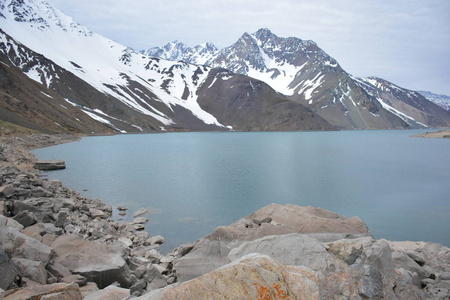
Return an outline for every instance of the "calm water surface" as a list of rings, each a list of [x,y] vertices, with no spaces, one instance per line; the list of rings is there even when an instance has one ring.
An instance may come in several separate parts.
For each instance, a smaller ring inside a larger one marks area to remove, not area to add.
[[[167,239],[162,250],[168,251],[185,242],[192,242],[209,233],[220,225],[226,225],[270,203],[308,205],[320,207],[348,216],[359,216],[366,222],[375,237],[396,240],[431,241],[450,246],[450,140],[414,138],[408,136],[426,131],[400,131],[289,132],[219,133],[176,133],[83,138],[80,142],[66,144],[32,151],[40,159],[64,159],[68,167],[64,170],[48,173],[50,178],[60,179],[65,185],[71,187],[89,197],[101,199],[114,207],[121,205],[128,206],[130,214],[142,207],[149,208],[147,229],[151,235],[161,234]]]

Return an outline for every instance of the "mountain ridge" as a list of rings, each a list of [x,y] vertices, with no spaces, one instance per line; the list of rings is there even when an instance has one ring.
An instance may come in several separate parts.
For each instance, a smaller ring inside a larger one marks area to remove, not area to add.
[[[158,58],[150,57],[96,34],[41,0],[3,0],[0,5],[2,14],[0,21],[2,32],[0,39],[1,56],[13,66],[18,68],[31,79],[58,93],[70,105],[76,108],[93,119],[106,125],[114,132],[127,132],[233,130],[255,130],[259,128],[273,129],[268,127],[264,118],[260,118],[257,123],[251,126],[242,122],[233,123],[225,119],[220,123],[215,116],[202,108],[199,104],[197,91],[210,76],[212,68],[183,62],[173,62]],[[308,114],[316,130],[335,129],[319,117]],[[265,93],[263,100],[278,102],[279,96],[274,90]],[[304,130],[311,125],[298,124],[293,130]],[[250,81],[241,75],[240,80]],[[30,101],[25,96],[21,101]],[[216,93],[227,93],[216,89]],[[2,86],[3,91],[9,87]],[[283,101],[291,102],[285,97]],[[237,124],[245,124],[242,128]],[[304,112],[299,108],[298,113]]]
[[[252,34],[245,33],[232,45],[219,50],[214,58],[205,63],[212,67],[220,67],[264,81],[277,91],[285,95],[292,100],[307,106],[320,116],[339,128],[346,129],[419,128],[432,127],[445,127],[450,125],[450,116],[426,100],[423,96],[416,92],[401,88],[380,78],[373,77],[363,78],[357,78],[346,72],[337,61],[322,50],[315,42],[294,37],[283,38],[276,35],[267,28],[263,28]],[[183,51],[177,51],[177,60],[187,61],[191,63],[196,63],[195,56],[183,56]]]
[[[450,111],[450,96],[446,95],[433,93],[429,91],[424,91],[420,90],[419,93],[430,101],[433,102],[443,108],[448,111]]]
[[[179,42],[169,43],[167,47],[155,49],[155,53],[176,60],[172,61],[138,52],[95,33],[41,0],[1,0],[0,5],[0,26],[0,54],[5,64],[19,69],[31,80],[38,82],[61,97],[65,102],[64,106],[70,105],[79,112],[102,124],[94,130],[117,132],[137,132],[229,130],[318,130],[355,129],[419,128],[450,125],[450,118],[443,113],[438,114],[432,109],[424,110],[418,105],[422,100],[407,101],[409,96],[395,96],[375,85],[373,80],[357,79],[346,73],[335,60],[318,47],[315,42],[292,37],[280,38],[267,29],[262,29],[253,34],[246,33],[232,46],[219,50],[211,42],[191,48]],[[31,100],[23,95],[14,97],[25,103]],[[64,122],[72,124],[77,120],[73,118]],[[0,86],[2,91],[8,91],[9,86]],[[411,98],[423,97],[417,94],[409,94]],[[220,70],[229,70],[226,75]],[[255,89],[254,82],[261,88]]]

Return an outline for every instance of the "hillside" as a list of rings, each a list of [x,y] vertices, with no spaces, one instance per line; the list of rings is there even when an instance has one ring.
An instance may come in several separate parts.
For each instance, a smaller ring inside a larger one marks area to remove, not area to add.
[[[175,62],[147,56],[114,42],[91,31],[41,0],[17,1],[2,1],[0,23],[2,30],[0,34],[0,55],[6,69],[17,68],[30,79],[43,85],[44,93],[57,98],[55,107],[70,106],[73,113],[69,114],[69,121],[65,116],[59,115],[63,120],[51,119],[57,123],[71,124],[58,129],[49,123],[41,131],[75,130],[83,133],[185,131],[235,130],[324,130],[335,128],[302,106],[279,94],[268,86],[264,87],[265,91],[257,100],[268,105],[276,111],[287,107],[292,108],[292,121],[272,127],[272,120],[267,120],[262,116],[257,116],[250,126],[246,122],[247,114],[255,115],[246,107],[241,108],[241,119],[227,119],[220,115],[220,122],[212,112],[214,108],[206,110],[199,103],[199,89],[213,86],[209,83],[216,80],[217,71],[212,68],[183,62]],[[32,100],[25,95],[9,95],[8,87],[1,85],[1,89],[10,96],[14,97],[24,104],[21,114],[34,124],[41,124],[28,109]],[[245,92],[246,84],[252,80],[250,77],[229,73],[237,84],[235,90],[240,96],[241,101],[256,101]],[[221,104],[214,100],[218,97],[233,101],[225,89],[214,86],[215,94],[209,94],[210,99],[202,99],[202,102]],[[85,122],[79,117],[80,113],[85,118],[90,118],[90,122]],[[43,108],[51,113],[54,107]],[[238,91],[237,86],[242,86],[243,91]],[[85,128],[76,122],[85,123]],[[304,124],[294,120],[305,120]],[[8,109],[14,115],[18,112]]]

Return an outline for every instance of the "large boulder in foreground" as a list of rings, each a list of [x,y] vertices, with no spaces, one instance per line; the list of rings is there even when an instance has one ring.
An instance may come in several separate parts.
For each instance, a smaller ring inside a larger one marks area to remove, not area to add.
[[[344,269],[347,265],[336,259],[328,252],[326,247],[317,240],[301,234],[291,233],[292,234],[269,236],[243,243],[239,246],[231,250],[228,256],[230,261],[234,261],[252,253],[258,253],[267,255],[282,264],[298,266],[304,266],[320,273],[326,274],[332,272],[336,272]]]
[[[313,271],[305,267],[287,266],[279,263],[267,256],[258,254],[252,254],[241,259],[193,280],[187,282],[175,287],[169,287],[158,291],[152,292],[140,298],[141,299],[244,299],[319,299],[319,293],[318,278]]]
[[[192,250],[186,255],[176,260],[174,266],[179,281],[183,282],[195,278],[229,263],[228,255],[232,249],[247,241],[252,241],[265,236],[282,235],[293,233],[303,234],[324,242],[337,240],[347,237],[371,236],[367,226],[359,217],[348,218],[324,209],[312,207],[303,207],[295,205],[288,205],[272,204],[258,210],[251,214],[240,219],[228,226],[220,226],[210,234],[197,241]]]
[[[80,274],[88,279],[88,281],[97,283],[99,288],[103,288],[117,281],[123,287],[129,287],[130,283],[130,277],[131,273],[126,263],[121,254],[121,249],[97,242],[85,240],[78,236],[69,234],[61,236],[54,241],[51,246],[56,255],[54,262],[62,265],[75,274]]]

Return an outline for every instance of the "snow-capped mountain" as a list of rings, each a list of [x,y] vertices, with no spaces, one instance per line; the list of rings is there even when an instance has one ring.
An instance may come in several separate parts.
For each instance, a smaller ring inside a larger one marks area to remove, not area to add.
[[[450,96],[445,95],[437,94],[427,91],[418,91],[419,93],[432,102],[438,105],[448,111],[450,111]]]
[[[224,80],[213,68],[182,62],[175,62],[149,56],[135,51],[94,33],[42,0],[0,0],[0,57],[8,67],[12,66],[18,68],[31,79],[43,84],[44,88],[56,93],[66,101],[65,106],[70,105],[97,121],[106,125],[114,131],[126,132],[133,131],[186,130],[254,130],[262,128],[266,130],[277,130],[334,129],[327,122],[298,105],[298,119],[312,118],[305,126],[293,119],[275,129],[268,126],[264,118],[258,118],[258,122],[252,125],[245,122],[232,122],[221,115],[217,117],[199,105],[207,93],[199,94],[198,90],[207,83],[210,89]],[[280,108],[274,107],[274,116],[282,113],[283,103],[292,103],[286,98],[281,99],[274,90],[268,89],[264,95],[264,102],[275,102]],[[212,45],[206,45],[195,48],[197,60],[203,54],[215,49]],[[238,76],[239,80],[243,81],[242,88],[251,85],[253,78]],[[242,97],[242,101],[251,101],[250,95]],[[216,93],[225,93],[220,89],[215,87]],[[235,77],[230,72],[227,77]],[[211,97],[217,98],[217,94]]]
[[[283,38],[277,36],[267,29],[261,29],[252,34],[244,33],[236,43],[217,52],[218,53],[204,64],[214,67],[220,67],[241,74],[247,75],[265,82],[277,91],[287,96],[292,100],[305,105],[332,124],[340,128],[350,129],[393,128],[414,128],[450,126],[450,115],[442,111],[428,101],[418,93],[400,88],[384,80],[372,78],[357,78],[344,71],[335,59],[329,56],[312,41],[304,40],[293,37]],[[195,58],[187,55],[179,48],[177,59],[193,63],[198,63]]]
[[[192,47],[192,48],[183,43],[178,41],[174,41],[165,45],[164,47],[156,47],[140,52],[149,56],[153,56],[163,58],[172,61],[184,61],[189,62],[193,64],[199,65],[203,65],[215,57],[218,53],[218,49],[211,43],[206,43]]]

